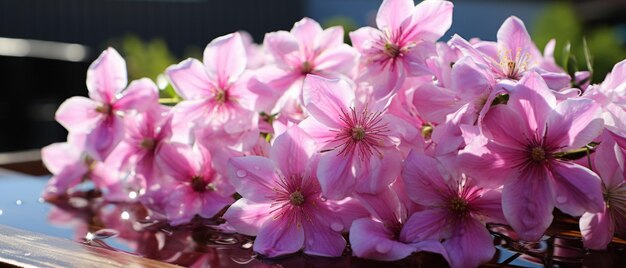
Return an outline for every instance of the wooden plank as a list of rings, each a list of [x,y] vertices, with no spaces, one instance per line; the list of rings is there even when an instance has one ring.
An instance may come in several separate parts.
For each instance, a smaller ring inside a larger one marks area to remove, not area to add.
[[[173,265],[121,252],[113,251],[106,249],[79,243],[72,241],[39,234],[0,225],[0,266],[3,263],[20,267],[157,267],[155,268],[180,267]]]
[[[32,150],[13,152],[6,152],[0,153],[0,168],[4,168],[32,175],[44,175],[49,174],[48,170],[46,169],[41,160],[41,149],[34,149]]]

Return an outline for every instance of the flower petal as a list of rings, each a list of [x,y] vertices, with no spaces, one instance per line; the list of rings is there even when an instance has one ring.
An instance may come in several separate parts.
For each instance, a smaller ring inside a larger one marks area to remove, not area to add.
[[[516,57],[515,53],[529,53],[531,48],[535,46],[531,39],[527,31],[523,22],[519,18],[512,16],[505,20],[500,28],[497,33],[497,39],[500,46],[511,54],[513,59]]]
[[[302,226],[304,230],[305,237],[304,254],[329,257],[337,257],[341,256],[346,246],[346,242],[341,233],[342,230],[336,231],[323,222],[329,219],[324,219],[315,217],[310,221],[303,221]]]
[[[269,199],[274,196],[273,186],[279,179],[275,172],[275,164],[269,159],[264,157],[254,156],[247,156],[243,157],[234,157],[229,159],[228,164],[228,172],[229,180],[239,194],[253,202],[258,202],[260,203],[273,202]]]
[[[535,241],[539,240],[552,221],[553,217],[552,213],[554,206],[554,187],[546,169],[542,167],[534,167],[519,171],[517,177],[508,178],[505,182],[502,195],[502,206],[505,217],[511,226],[519,235],[521,239],[529,241]]]
[[[342,199],[350,195],[354,189],[356,182],[354,171],[352,169],[352,157],[347,157],[342,155],[338,155],[334,150],[321,155],[317,171],[317,176],[319,180],[323,195],[328,198],[337,200]]]
[[[388,29],[389,31],[393,31],[400,28],[400,27],[405,20],[410,17],[412,12],[414,8],[414,4],[413,0],[384,0],[378,10],[376,18],[376,24],[379,29]]]
[[[127,83],[127,74],[125,61],[115,49],[109,47],[107,50],[103,51],[99,57],[91,64],[87,72],[87,86],[90,98],[99,102],[105,103],[109,103],[114,99],[115,95],[123,90]]]
[[[339,117],[346,113],[350,112],[351,105],[355,97],[353,86],[343,79],[328,79],[314,75],[307,75],[304,81],[302,94],[303,94],[304,105],[312,117],[329,127],[337,129],[342,127],[344,124]]]
[[[247,60],[247,55],[243,41],[239,33],[234,33],[219,37],[210,42],[204,50],[204,63],[207,68],[209,75],[214,74],[217,82],[217,87],[224,89],[231,83],[237,80],[246,68]]]
[[[318,36],[322,34],[323,30],[319,23],[312,19],[306,17],[295,23],[291,31],[291,32],[305,49],[306,50],[313,50],[314,48],[315,41]]]
[[[440,163],[435,159],[422,153],[411,151],[405,160],[404,167],[402,171],[402,176],[408,196],[413,201],[421,205],[430,206],[440,204],[446,200],[446,194],[449,190],[444,178],[441,174],[439,169]]]
[[[376,194],[383,190],[396,179],[400,175],[402,168],[402,156],[399,150],[395,148],[390,148],[382,151],[382,157],[372,155],[367,163],[355,157],[353,164],[356,168],[356,177],[358,180],[355,190],[361,193],[367,193]]]
[[[556,98],[543,80],[540,75],[534,72],[530,72],[524,76],[512,90],[509,96],[507,106],[509,106],[519,114],[526,122],[523,127],[542,136],[544,132],[546,120],[548,116],[556,106]]]
[[[231,205],[224,214],[223,217],[228,223],[234,227],[237,232],[245,235],[256,236],[264,223],[267,221],[272,221],[272,211],[271,204],[267,203],[256,203],[245,198],[241,198]]]
[[[482,264],[486,263],[492,259],[496,251],[493,243],[493,239],[484,225],[478,221],[473,219],[469,219],[460,226],[461,230],[457,230],[457,234],[443,242],[443,245],[448,253],[451,268],[452,267],[477,267]]]
[[[423,1],[414,7],[410,25],[414,27],[405,37],[405,40],[412,40],[416,39],[434,42],[445,34],[452,24],[452,16],[453,6],[452,2],[446,1]]]
[[[602,212],[596,213],[590,213],[588,212],[583,214],[579,221],[580,230],[582,235],[584,246],[591,249],[598,250],[604,250],[612,240],[615,230],[615,226],[610,213],[609,214],[608,208],[605,207]]]
[[[362,218],[354,221],[350,230],[350,242],[353,253],[356,257],[386,261],[393,261],[403,259],[416,251],[415,247],[394,240],[392,232],[385,228],[384,223],[376,222],[368,218]]]
[[[152,80],[147,78],[143,78],[131,82],[127,89],[123,92],[123,96],[119,99],[113,104],[114,109],[118,109],[123,111],[134,110],[142,112],[147,110],[158,105],[158,89]]]
[[[604,207],[600,178],[590,170],[582,166],[573,163],[557,161],[552,166],[552,173],[555,182],[556,198],[556,207],[565,213],[575,216],[579,216],[586,212],[592,212],[590,213],[600,212]]]
[[[445,209],[433,208],[413,213],[406,222],[403,227],[400,234],[400,240],[413,243],[429,240],[434,240],[438,241],[442,239],[446,239],[452,231],[450,226],[452,217]]]
[[[181,182],[189,182],[193,176],[200,174],[195,174],[193,162],[197,156],[193,152],[191,147],[185,144],[172,142],[168,142],[164,143],[161,143],[159,153],[156,158],[156,162],[163,173]]]
[[[75,96],[66,100],[61,104],[56,112],[55,117],[56,121],[58,122],[70,132],[84,133],[93,129],[98,122],[103,119],[103,114],[96,111],[96,110],[101,104],[88,98],[79,96]]]
[[[308,164],[316,149],[315,141],[305,132],[295,124],[285,132],[277,137],[273,145],[270,150],[270,157],[286,178],[296,175],[303,175]]]
[[[548,144],[564,149],[562,150],[573,149],[577,149],[588,144],[601,134],[604,127],[603,121],[599,117],[599,106],[589,99],[569,99],[559,103],[555,110],[551,112],[547,120],[548,128],[546,138]]]
[[[289,59],[296,56],[299,52],[299,45],[298,41],[291,33],[284,31],[278,31],[265,34],[263,45],[267,50],[274,60],[275,62],[280,68],[287,69],[291,68]]]
[[[211,95],[211,89],[216,87],[215,82],[210,80],[204,65],[196,59],[189,58],[176,65],[173,65],[167,68],[166,73],[176,92],[179,95],[184,99],[187,100],[202,98],[206,98]]]
[[[305,238],[304,231],[302,227],[287,219],[279,218],[265,221],[260,230],[254,243],[253,249],[260,254],[269,257],[274,257],[294,253],[298,251],[303,247]]]

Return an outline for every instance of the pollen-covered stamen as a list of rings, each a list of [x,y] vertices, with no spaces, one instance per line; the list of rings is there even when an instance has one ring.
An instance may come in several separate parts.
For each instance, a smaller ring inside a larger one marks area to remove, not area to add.
[[[384,53],[390,57],[393,58],[400,56],[401,52],[400,47],[397,45],[390,43],[386,43],[384,46]]]
[[[109,114],[111,111],[111,106],[107,104],[102,104],[95,108],[96,112],[104,114]]]
[[[538,162],[542,162],[546,160],[546,152],[543,147],[538,146],[536,147],[532,147],[530,150],[530,156],[533,161]]]
[[[499,64],[501,67],[503,74],[508,78],[517,80],[521,78],[522,74],[527,71],[530,58],[529,53],[521,51],[521,48],[518,48],[514,55],[510,50],[503,51],[499,51],[499,56],[500,60]]]
[[[210,189],[211,189],[210,185],[203,177],[199,176],[193,176],[191,180],[191,186],[194,191],[200,193],[204,192]]]
[[[305,198],[303,194],[299,191],[294,191],[296,192],[291,193],[289,197],[291,205],[300,206],[305,203]]]
[[[469,211],[469,205],[467,201],[460,197],[455,197],[450,201],[449,205],[449,209],[454,212],[460,214],[458,215],[463,215]]]
[[[214,100],[219,104],[223,104],[228,101],[228,92],[222,89],[217,89],[214,96]]]
[[[147,150],[151,150],[154,149],[155,145],[156,145],[156,141],[154,139],[150,138],[144,138],[140,143],[140,147]]]
[[[314,68],[310,62],[308,61],[304,61],[302,64],[301,69],[301,73],[307,75],[305,74],[309,74],[313,72]]]
[[[339,150],[338,155],[348,156],[357,153],[361,161],[367,161],[371,155],[375,153],[382,157],[382,153],[379,149],[382,145],[385,135],[388,131],[387,124],[382,122],[382,112],[371,113],[366,109],[358,114],[352,107],[349,112],[342,109],[342,113],[339,118],[343,123],[343,128],[337,131],[334,141],[340,144],[332,150]]]

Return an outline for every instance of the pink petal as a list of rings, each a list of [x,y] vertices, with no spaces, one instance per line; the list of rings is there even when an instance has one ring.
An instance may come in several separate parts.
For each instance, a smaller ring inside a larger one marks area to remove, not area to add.
[[[463,230],[457,230],[457,234],[443,242],[443,245],[448,253],[450,265],[452,267],[477,267],[491,260],[496,252],[495,248],[493,244],[493,239],[484,225],[478,221],[473,219],[467,219],[461,226],[457,227]]]
[[[497,36],[498,43],[501,47],[501,49],[506,49],[511,57],[516,57],[516,53],[531,53],[531,58],[537,59],[538,51],[531,39],[527,31],[523,22],[518,17],[512,16],[507,18],[498,31]]]
[[[96,124],[103,119],[104,115],[96,111],[96,110],[101,104],[85,97],[75,96],[64,101],[57,110],[54,118],[69,131],[79,133],[84,133],[94,128]]]
[[[237,230],[237,232],[245,235],[256,236],[264,223],[267,221],[272,221],[272,209],[270,203],[255,203],[245,198],[241,198],[230,206],[223,216],[224,219]]]
[[[626,81],[626,60],[622,60],[622,61],[616,64],[613,68],[611,72],[610,72],[602,83],[602,87],[605,88],[610,89],[617,88]]]
[[[299,40],[303,47],[310,50],[314,50],[314,45],[317,37],[322,34],[323,30],[321,26],[314,20],[306,17],[295,23],[291,31],[292,34]]]
[[[280,68],[288,69],[293,67],[287,59],[293,57],[297,55],[299,51],[299,45],[298,41],[291,33],[284,31],[278,31],[276,32],[267,33],[265,36],[263,45],[271,55],[276,63]]]
[[[546,143],[564,149],[562,150],[577,149],[588,144],[601,134],[604,127],[603,121],[599,117],[599,106],[589,99],[569,99],[558,104],[556,108],[549,116],[547,121],[548,129]]]
[[[53,174],[57,174],[62,171],[64,167],[80,163],[81,159],[80,153],[74,145],[65,142],[63,143],[54,143],[42,148],[41,153],[42,160],[47,169]]]
[[[389,31],[393,31],[399,28],[406,19],[410,17],[414,7],[414,3],[413,0],[384,0],[378,10],[376,18],[376,24],[379,29],[388,29]]]
[[[51,178],[48,182],[44,191],[44,197],[51,196],[60,195],[65,193],[72,187],[80,183],[84,176],[88,174],[89,170],[87,166],[81,162],[71,165],[66,166]]]
[[[591,249],[598,250],[604,250],[612,240],[615,230],[615,226],[611,216],[607,208],[605,207],[602,212],[596,213],[590,213],[588,212],[583,214],[579,221],[580,230],[582,235],[584,246]]]
[[[180,143],[162,143],[160,146],[159,153],[157,156],[156,161],[162,172],[182,182],[186,182],[190,181],[192,177],[196,175],[192,162],[196,156],[192,151],[191,147],[188,145]]]
[[[356,180],[355,175],[352,170],[352,157],[346,157],[338,155],[333,151],[321,154],[319,165],[317,171],[317,176],[319,180],[323,195],[328,198],[337,200],[342,199],[350,195],[356,185]]]
[[[496,105],[491,108],[484,117],[483,122],[482,129],[486,136],[498,143],[506,146],[522,150],[524,149],[535,134],[528,127],[525,120],[523,118],[524,114],[519,114],[518,111],[512,109],[507,105]]]
[[[152,80],[146,78],[142,78],[142,79],[131,82],[127,89],[123,92],[123,96],[113,104],[114,109],[118,109],[123,111],[134,110],[140,111],[145,111],[149,109],[158,105],[158,89]]]
[[[221,210],[234,202],[233,198],[229,196],[223,196],[219,193],[214,191],[207,191],[202,193],[200,199],[196,202],[201,202],[201,207],[197,214],[204,218],[212,218],[218,214]]]
[[[348,75],[352,72],[357,63],[358,56],[358,52],[352,47],[346,44],[340,44],[330,49],[326,50],[320,53],[315,59],[315,70],[327,74],[336,74],[338,73]]]
[[[418,39],[433,42],[442,37],[450,27],[452,23],[452,14],[453,6],[452,2],[446,1],[422,1],[413,9],[413,13],[410,25],[414,27],[411,32],[405,38],[409,40]]]
[[[294,253],[300,250],[304,245],[305,236],[303,228],[295,223],[283,218],[279,218],[277,219],[267,220],[262,226],[254,243],[253,249],[260,254],[269,257],[274,257]]]
[[[127,83],[127,75],[125,62],[124,60],[115,49],[109,47],[107,50],[103,51],[101,55],[91,64],[87,72],[87,86],[90,98],[103,103],[109,103],[114,99],[115,95],[123,90]]]
[[[437,160],[422,153],[411,151],[405,160],[404,167],[402,171],[402,178],[409,198],[420,205],[431,206],[439,204],[445,201],[447,192],[449,191],[447,184],[439,169],[440,164]]]
[[[406,244],[397,241],[393,239],[394,234],[392,232],[385,228],[384,224],[372,220],[368,218],[363,218],[354,221],[350,230],[350,242],[353,253],[356,257],[386,261],[393,261],[403,259],[416,251],[416,248]]]
[[[319,217],[329,219],[338,219],[343,227],[342,232],[348,232],[351,226],[353,221],[360,218],[368,217],[371,215],[356,198],[347,198],[340,200],[325,200],[325,209],[318,213]],[[333,222],[336,228],[338,226],[337,222],[325,220],[332,228]]]
[[[218,87],[223,89],[230,83],[236,81],[246,68],[247,58],[245,47],[242,39],[239,33],[236,32],[231,34],[219,37],[215,39],[208,44],[204,51],[204,63],[208,71],[209,75],[214,74]]]
[[[311,157],[316,151],[315,141],[305,132],[296,125],[291,127],[285,132],[276,138],[273,145],[270,150],[270,157],[286,178],[296,175],[303,175]]]
[[[556,203],[556,207],[565,213],[575,216],[579,216],[586,212],[592,212],[590,213],[600,212],[604,207],[600,178],[594,173],[588,169],[579,165],[567,162],[555,161],[552,167],[556,193],[555,197]]]
[[[556,98],[552,92],[547,86],[539,74],[530,71],[527,75],[525,75],[513,89],[508,100],[507,105],[520,114],[520,115],[526,122],[523,127],[531,131],[535,131],[539,134],[543,134],[547,117],[556,106]]]
[[[424,83],[416,86],[413,96],[412,102],[420,115],[428,122],[441,123],[445,122],[446,115],[455,112],[460,106],[456,98],[456,93],[449,89],[437,86],[431,83]]]
[[[400,240],[402,241],[414,243],[426,240],[434,240],[438,241],[448,237],[449,233],[455,230],[451,230],[451,216],[446,209],[437,208],[433,208],[413,213],[406,222],[403,227],[400,234]]]
[[[199,211],[202,204],[201,200],[197,200],[197,194],[189,187],[185,185],[179,184],[165,199],[166,206],[165,211],[170,224],[175,226],[190,222]]]
[[[505,224],[507,223],[503,213],[502,206],[502,194],[500,190],[494,190],[488,190],[483,192],[480,197],[470,202],[470,205],[474,211],[478,214],[477,218],[483,222],[500,223]]]
[[[341,230],[337,231],[334,230],[325,223],[326,219],[315,218],[310,221],[306,220],[302,222],[302,226],[305,235],[304,250],[304,254],[329,257],[337,257],[341,256],[346,246],[346,242],[341,233]]]
[[[239,194],[253,202],[265,203],[272,202],[271,198],[275,195],[273,189],[275,184],[279,179],[275,172],[275,165],[271,160],[263,157],[255,156],[247,156],[243,157],[234,157],[229,159],[228,166],[228,174],[230,182]]]
[[[367,210],[371,213],[373,217],[388,225],[398,224],[398,220],[405,220],[398,217],[404,213],[404,208],[397,195],[391,188],[387,187],[385,190],[377,194],[356,193],[355,196]]]
[[[355,31],[349,33],[352,44],[354,48],[361,52],[365,49],[364,45],[368,45],[376,39],[382,37],[381,31],[372,27],[367,26],[359,28]]]
[[[337,129],[342,127],[344,123],[338,117],[344,113],[350,112],[350,108],[354,98],[354,86],[342,79],[328,79],[314,75],[308,75],[305,79],[302,93],[305,107],[312,117],[331,128]]]
[[[378,157],[374,155],[370,157],[368,162],[364,162],[355,157],[353,166],[356,166],[356,176],[358,180],[355,190],[361,193],[369,193],[374,194],[383,190],[396,179],[400,175],[402,168],[402,156],[399,150],[395,148],[391,148],[382,151],[382,157]]]
[[[310,136],[316,141],[320,149],[332,149],[330,148],[326,148],[328,143],[335,139],[336,133],[332,129],[328,129],[328,127],[314,118],[312,117],[308,117],[299,123],[298,126],[306,132]]]
[[[415,76],[432,75],[432,70],[428,66],[427,61],[433,57],[437,56],[436,47],[435,43],[429,42],[419,42],[411,47],[411,48],[402,58],[403,60],[401,61],[408,76]]]
[[[320,34],[317,37],[315,41],[315,46],[319,51],[323,51],[335,48],[341,46],[344,42],[344,31],[343,27],[339,26],[334,26],[326,29]]]
[[[463,98],[465,99],[472,100],[486,96],[495,84],[495,80],[483,67],[479,67],[474,60],[469,57],[465,57],[455,62],[451,72],[451,78],[452,82],[451,87],[463,93]]]
[[[609,190],[617,187],[624,182],[625,167],[624,154],[619,145],[617,145],[611,135],[605,132],[601,137],[602,137],[600,144],[593,155],[593,159],[594,169],[600,177],[603,183]]]
[[[521,170],[517,177],[507,179],[504,185],[502,196],[502,207],[505,217],[511,226],[519,235],[521,239],[528,241],[535,241],[539,240],[552,221],[553,217],[552,213],[554,206],[554,187],[550,180],[547,169],[538,167]]]
[[[484,136],[477,136],[459,153],[457,160],[457,165],[463,169],[470,176],[478,180],[479,184],[492,188],[496,188],[502,185],[507,178],[514,176],[515,169],[515,165],[523,163],[525,159],[519,150],[503,146],[493,142],[488,142]]]
[[[189,58],[176,65],[173,65],[167,68],[166,73],[175,90],[183,99],[187,100],[203,98],[206,98],[211,95],[211,89],[217,87],[214,81],[211,81],[203,64],[197,60]]]
[[[118,144],[124,136],[124,128],[123,121],[115,115],[109,115],[87,135],[85,143],[85,150],[95,159],[102,162]]]

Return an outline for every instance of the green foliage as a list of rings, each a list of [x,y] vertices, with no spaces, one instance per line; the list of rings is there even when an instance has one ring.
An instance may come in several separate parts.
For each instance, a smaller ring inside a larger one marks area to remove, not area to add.
[[[583,70],[589,70],[593,73],[592,82],[596,83],[602,81],[606,75],[616,63],[626,58],[626,49],[620,43],[614,28],[607,27],[599,28],[586,28],[578,18],[575,11],[568,2],[557,2],[550,5],[541,12],[533,24],[532,31],[532,37],[535,42],[541,49],[550,39],[554,38],[557,42],[555,53],[555,58],[556,62],[560,63],[564,70],[571,74],[576,71]]]
[[[334,26],[342,26],[344,30],[344,42],[351,45],[351,41],[349,37],[349,33],[358,29],[358,24],[353,20],[349,17],[339,16],[335,17],[333,17],[324,21],[322,24],[323,28],[326,28]]]

